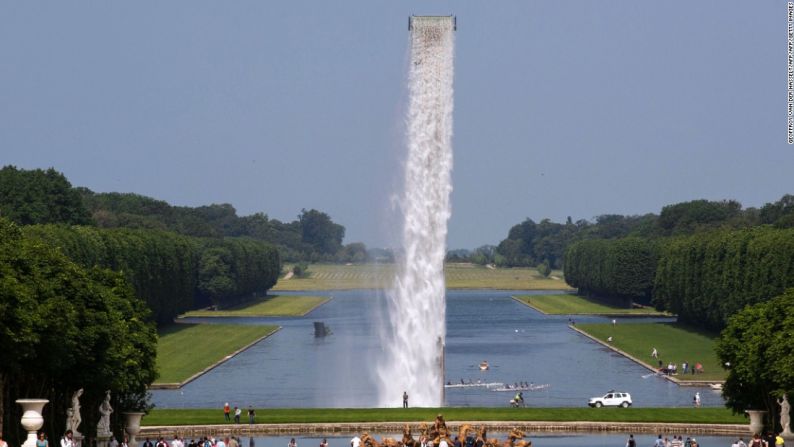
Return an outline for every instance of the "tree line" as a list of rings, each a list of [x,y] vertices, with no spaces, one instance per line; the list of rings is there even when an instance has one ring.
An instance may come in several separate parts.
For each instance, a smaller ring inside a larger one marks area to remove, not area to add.
[[[760,208],[742,208],[741,204],[733,200],[721,201],[696,200],[664,206],[658,215],[653,213],[631,216],[608,214],[597,216],[593,222],[583,219],[575,222],[569,217],[565,223],[556,223],[546,218],[538,222],[528,219],[510,228],[507,238],[499,243],[493,257],[493,263],[502,266],[533,266],[545,262],[554,268],[562,268],[568,247],[575,242],[597,239],[615,239],[633,237],[648,239],[695,234],[722,228],[740,229],[768,225],[778,228],[794,228],[794,195],[785,195],[778,201],[766,204]]]
[[[638,302],[653,304],[656,308],[678,314],[679,320],[713,330],[722,330],[731,316],[746,306],[770,299],[794,284],[794,228],[778,228],[767,225],[752,228],[712,230],[685,236],[675,236],[652,239],[632,238],[582,241],[572,244],[566,253],[565,280],[582,293],[606,297],[619,297]]]
[[[19,169],[13,166],[5,166],[0,171],[0,214],[21,225],[57,223],[93,226],[104,228],[121,228],[168,231],[198,238],[242,237],[269,243],[278,248],[281,259],[292,262],[363,262],[382,257],[380,253],[370,251],[361,243],[343,244],[346,228],[332,220],[328,214],[314,209],[303,209],[294,221],[284,222],[269,218],[265,213],[257,213],[247,216],[239,216],[231,204],[217,204],[195,207],[173,206],[164,201],[132,193],[96,193],[86,188],[72,186],[63,174],[51,168],[46,170],[37,169],[29,170]]]
[[[214,305],[222,307],[254,294],[263,294],[276,283],[281,270],[280,258],[276,249],[262,242],[243,238],[194,238],[166,231],[118,228],[110,229],[49,224],[22,227],[23,234],[58,248],[71,259],[85,267],[98,266],[121,272],[133,286],[137,295],[143,299],[152,311],[153,319],[161,324],[169,322],[180,313],[198,306]]]
[[[265,213],[257,213],[247,216],[238,216],[235,208],[229,204],[217,204],[195,207],[173,206],[164,201],[130,193],[96,193],[84,188],[77,188],[87,211],[97,226],[104,228],[140,228],[170,231],[183,235],[206,238],[244,237],[269,243],[275,246],[279,251],[281,258],[287,261],[330,262],[363,262],[367,260],[367,249],[362,243],[342,244],[345,234],[345,227],[334,222],[328,214],[314,209],[309,210],[303,209],[293,222],[285,222],[269,218]]]

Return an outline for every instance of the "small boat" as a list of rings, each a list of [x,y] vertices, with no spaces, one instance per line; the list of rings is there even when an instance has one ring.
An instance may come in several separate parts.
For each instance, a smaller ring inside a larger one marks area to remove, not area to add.
[[[488,370],[489,370],[489,366],[488,362],[484,360],[484,361],[479,364],[479,369],[483,371]]]
[[[722,390],[723,386],[721,383],[713,383],[708,386],[713,390],[718,391]]]

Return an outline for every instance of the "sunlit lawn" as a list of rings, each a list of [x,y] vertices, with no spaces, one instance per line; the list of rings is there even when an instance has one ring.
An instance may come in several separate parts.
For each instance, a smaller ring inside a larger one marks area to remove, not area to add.
[[[568,314],[572,315],[579,314],[612,315],[667,315],[649,307],[635,308],[625,308],[617,307],[595,301],[579,296],[568,294],[557,294],[555,295],[521,295],[514,297],[518,300],[547,314]]]
[[[610,344],[615,347],[654,367],[658,366],[658,360],[662,360],[665,366],[670,362],[676,363],[681,372],[683,362],[687,361],[691,366],[698,362],[702,363],[705,372],[701,374],[679,374],[674,377],[683,380],[724,380],[727,374],[721,367],[715,351],[715,335],[695,331],[690,328],[674,323],[655,323],[647,324],[622,322],[614,326],[610,323],[602,324],[577,324],[577,328],[603,341],[612,336],[613,340]],[[658,359],[652,358],[651,353],[654,347],[658,350]]]
[[[445,264],[446,287],[453,289],[491,289],[514,290],[570,290],[570,286],[566,284],[561,271],[555,271],[546,279],[533,268],[491,268],[470,264]],[[299,278],[281,279],[272,290],[331,290],[377,288],[385,288],[391,285],[397,270],[395,264],[357,264],[353,265],[331,264],[310,264],[306,277]]]
[[[743,415],[732,415],[731,411],[725,408],[599,408],[514,408],[506,407],[494,408],[447,407],[443,408],[354,408],[350,409],[326,408],[256,409],[256,423],[317,423],[431,421],[441,412],[447,421],[580,421],[606,422],[654,422],[719,424],[723,423],[738,424],[747,423]],[[155,426],[168,425],[203,425],[224,423],[222,408],[213,409],[155,409],[143,419],[143,425]],[[247,402],[232,402],[232,405],[248,406]]]
[[[327,297],[315,296],[269,296],[265,297],[257,298],[255,300],[225,309],[217,310],[209,310],[205,309],[189,311],[182,316],[185,317],[261,317],[284,316],[302,316],[329,300]]]
[[[160,329],[156,363],[161,376],[156,383],[179,383],[199,372],[258,339],[273,333],[277,330],[279,326],[267,325],[227,325],[205,324],[174,324]]]

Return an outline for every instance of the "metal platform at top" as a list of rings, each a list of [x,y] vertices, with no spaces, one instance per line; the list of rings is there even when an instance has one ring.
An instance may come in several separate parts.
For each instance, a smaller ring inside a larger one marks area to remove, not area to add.
[[[438,20],[440,21],[445,19],[447,20],[451,20],[453,29],[455,31],[457,30],[456,19],[456,15],[442,16],[424,16],[410,15],[408,22],[408,27],[409,31],[413,30],[413,26],[414,21],[427,21]]]

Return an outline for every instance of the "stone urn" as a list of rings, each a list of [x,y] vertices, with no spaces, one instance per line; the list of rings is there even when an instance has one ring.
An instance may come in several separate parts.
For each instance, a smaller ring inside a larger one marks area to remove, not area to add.
[[[36,447],[37,431],[43,426],[44,420],[42,413],[43,408],[49,401],[46,399],[19,399],[15,401],[22,407],[23,413],[21,420],[21,424],[28,433],[27,438],[21,447]]]
[[[746,410],[745,413],[749,415],[750,421],[749,429],[751,435],[758,434],[762,434],[763,432],[764,422],[763,424],[764,415],[768,412],[763,410]]]
[[[136,437],[139,433],[141,428],[140,426],[141,420],[145,413],[141,412],[124,412],[125,420],[125,431],[128,435],[128,445],[133,446],[137,445]]]

